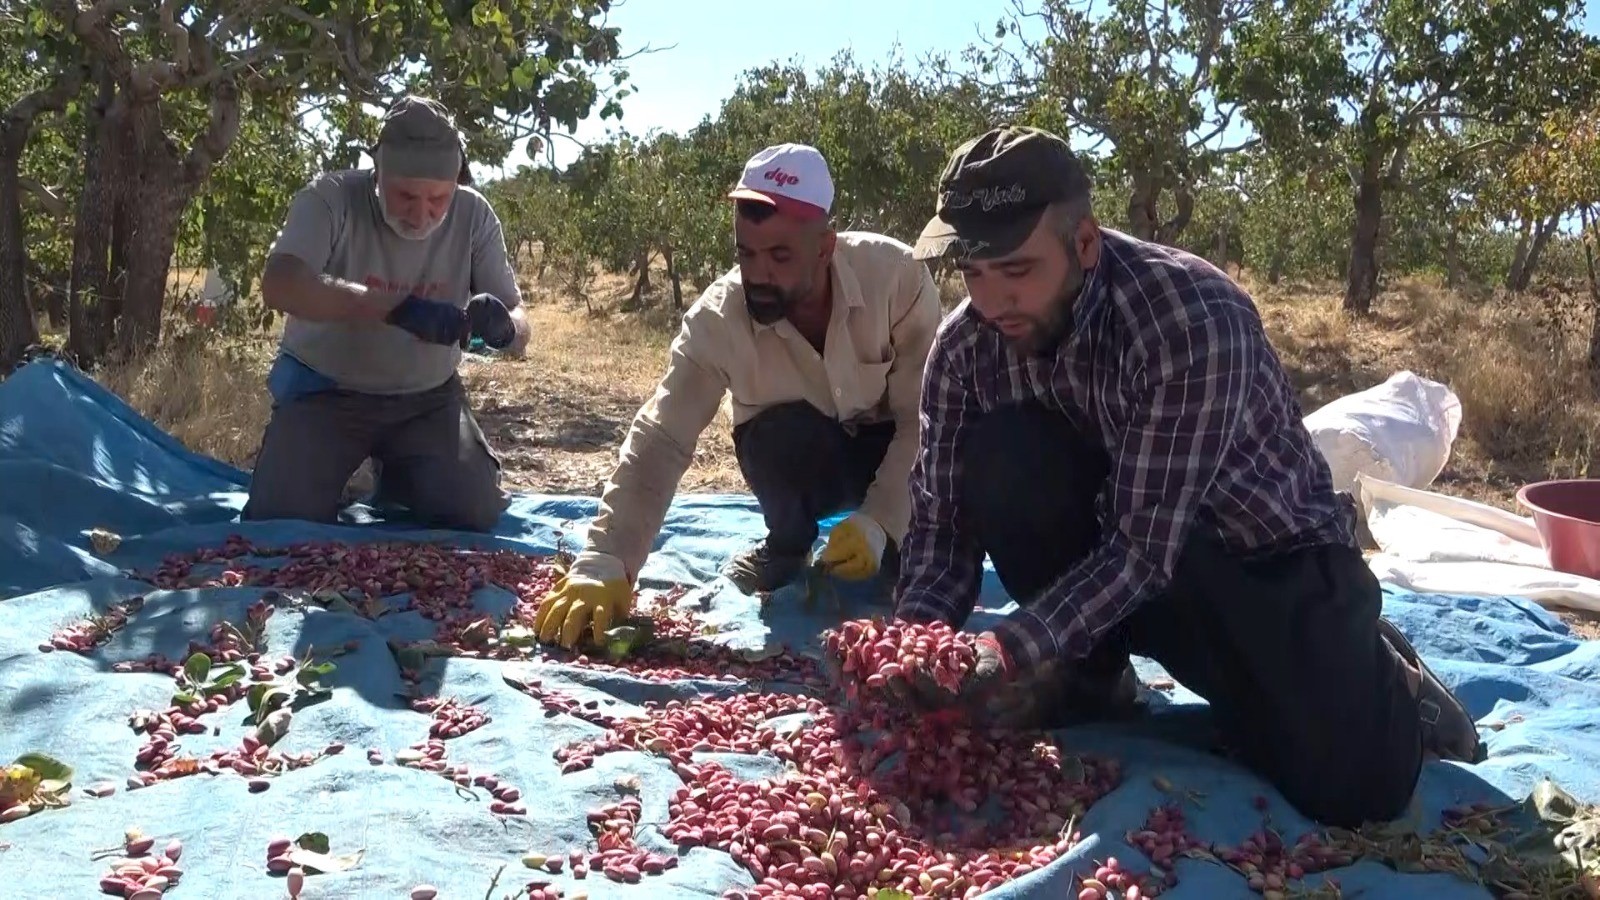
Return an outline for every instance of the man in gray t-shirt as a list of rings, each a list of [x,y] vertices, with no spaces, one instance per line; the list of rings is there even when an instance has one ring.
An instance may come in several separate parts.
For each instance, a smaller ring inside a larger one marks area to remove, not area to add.
[[[295,195],[260,282],[265,303],[288,316],[278,358],[267,381],[274,403],[242,518],[335,521],[346,480],[370,456],[381,466],[380,492],[386,500],[406,507],[423,526],[487,531],[506,508],[498,462],[469,410],[457,369],[463,349],[476,336],[493,348],[521,355],[529,336],[498,218],[483,195],[469,187],[463,144],[449,113],[433,100],[406,96],[387,113],[374,154],[375,168],[323,174]]]

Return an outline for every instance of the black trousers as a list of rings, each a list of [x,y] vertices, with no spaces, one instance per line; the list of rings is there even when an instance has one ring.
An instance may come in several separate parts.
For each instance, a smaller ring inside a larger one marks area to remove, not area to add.
[[[770,407],[735,428],[733,434],[736,455],[742,474],[760,506],[768,532],[767,542],[771,551],[799,556],[809,551],[819,535],[819,520],[859,505],[875,477],[895,432],[894,422],[874,423],[855,428],[855,434],[805,401]]]
[[[1398,663],[1375,627],[1381,610],[1381,588],[1355,548],[1319,545],[1259,558],[1240,559],[1212,535],[1198,532],[1185,546],[1168,589],[1139,606],[1108,635],[1070,677],[1109,680],[1126,666],[1129,652],[1153,659],[1185,686],[1207,700],[1229,751],[1272,783],[1304,815],[1330,825],[1346,827],[1393,819],[1404,811],[1414,791],[1423,758],[1418,707]],[[1102,447],[1083,436],[1065,417],[1035,405],[993,411],[978,421],[964,449],[963,507],[1010,596],[1025,603],[1097,546],[1101,530],[1094,502],[1105,489],[1110,464]]]
[[[253,473],[242,520],[296,519],[330,523],[336,521],[344,485],[369,455],[382,463],[381,481],[386,493],[409,510],[420,526],[486,532],[492,530],[510,501],[500,487],[501,466],[471,412],[461,379],[454,377],[438,388],[414,394],[375,395],[339,390],[325,391],[293,399],[274,408]]]

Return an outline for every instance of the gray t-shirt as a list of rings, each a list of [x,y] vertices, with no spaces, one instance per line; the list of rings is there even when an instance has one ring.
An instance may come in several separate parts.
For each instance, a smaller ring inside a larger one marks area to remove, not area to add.
[[[425,240],[412,241],[395,234],[382,218],[373,170],[349,170],[323,174],[297,193],[271,253],[296,256],[321,273],[385,292],[407,293],[464,307],[474,293],[491,292],[511,308],[520,303],[520,295],[508,257],[500,222],[484,195],[468,186],[458,186],[443,224]],[[455,373],[461,357],[460,348],[423,342],[402,329],[384,323],[332,323],[307,321],[289,316],[281,343],[282,350],[347,390],[380,394],[412,393],[432,389],[446,382]]]

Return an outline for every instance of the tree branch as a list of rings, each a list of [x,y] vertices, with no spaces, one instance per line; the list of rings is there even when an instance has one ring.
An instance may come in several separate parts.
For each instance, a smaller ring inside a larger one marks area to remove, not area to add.
[[[177,18],[179,8],[183,5],[181,0],[162,0],[159,10],[159,28],[169,47],[171,65],[180,73],[186,72],[190,65],[190,43],[188,30]]]
[[[248,23],[263,16],[267,8],[273,5],[277,0],[240,0],[206,35],[213,46],[224,46]]]
[[[192,144],[183,164],[184,177],[193,190],[210,175],[212,169],[232,145],[238,134],[241,122],[239,90],[233,76],[224,74],[211,84],[208,122],[205,130]],[[212,46],[203,40],[196,44],[201,51],[199,61],[207,73],[220,71],[222,67],[217,64]]]
[[[277,12],[308,26],[330,45],[343,74],[352,82],[349,87],[370,97],[378,95],[378,79],[363,68],[356,54],[353,26],[348,26],[341,30],[325,19],[312,14],[290,3],[280,3],[277,7]]]
[[[33,178],[24,175],[19,177],[19,186],[36,200],[38,206],[50,217],[60,219],[68,217],[70,210],[70,206],[66,199],[47,186]]]
[[[19,127],[29,130],[37,117],[48,112],[60,112],[78,91],[85,77],[84,66],[74,66],[57,76],[50,85],[25,95],[13,103],[5,112],[4,128],[8,130]]]
[[[126,83],[132,74],[133,69],[118,32],[109,22],[112,16],[134,5],[137,0],[103,0],[87,10],[80,8],[75,0],[54,0],[53,9],[63,23],[106,68],[107,72],[118,82]]]

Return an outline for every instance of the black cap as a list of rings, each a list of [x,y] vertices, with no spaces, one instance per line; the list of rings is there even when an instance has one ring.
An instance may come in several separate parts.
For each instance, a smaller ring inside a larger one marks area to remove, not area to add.
[[[940,178],[936,214],[923,231],[913,250],[917,260],[943,256],[954,248],[962,258],[1000,257],[1012,252],[1029,238],[1048,204],[1089,196],[1092,182],[1064,139],[1050,132],[1025,126],[1002,126],[966,142],[955,151]]]

